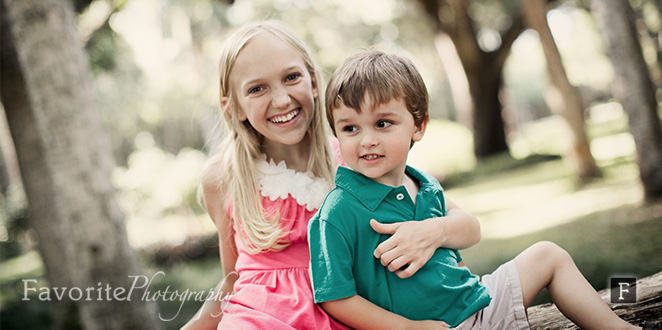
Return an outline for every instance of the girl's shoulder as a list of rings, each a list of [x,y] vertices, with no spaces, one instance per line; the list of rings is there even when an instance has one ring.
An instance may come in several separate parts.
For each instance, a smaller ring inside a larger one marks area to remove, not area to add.
[[[198,191],[198,198],[202,198],[203,202],[224,202],[227,197],[227,183],[223,181],[223,166],[221,165],[222,161],[220,157],[214,156],[205,163],[201,171],[200,184]],[[215,199],[212,201],[209,199]]]
[[[334,158],[335,158],[336,166],[346,166],[346,164],[342,156],[338,139],[334,136],[333,135],[330,139],[332,149]]]
[[[296,171],[287,167],[286,163],[283,161],[276,163],[272,160],[267,161],[266,156],[256,162],[256,179],[261,195],[268,198],[273,201],[280,199],[294,198],[299,205],[305,206],[307,210],[312,211],[318,209],[322,203],[326,195],[332,188],[331,184],[325,179],[313,176],[309,173]]]
[[[205,209],[217,227],[220,233],[229,232],[231,227],[231,221],[227,214],[230,214],[228,209],[230,201],[227,186],[223,181],[222,172],[218,170],[221,168],[218,158],[212,157],[204,166],[201,174],[200,185],[198,189],[198,200],[203,204]]]
[[[201,173],[200,181],[203,188],[207,187],[220,186],[222,182],[223,178],[223,167],[222,165],[223,161],[220,155],[216,155],[207,160],[203,166]]]

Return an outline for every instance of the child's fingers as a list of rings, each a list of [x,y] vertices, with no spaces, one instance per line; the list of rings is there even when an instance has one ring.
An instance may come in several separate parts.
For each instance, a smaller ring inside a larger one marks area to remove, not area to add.
[[[397,242],[389,238],[377,246],[373,254],[375,258],[382,259],[382,264],[386,266],[397,256],[392,254],[388,256],[387,260],[384,260],[384,254],[393,250],[397,246]],[[370,224],[375,231],[382,234],[393,234],[399,226],[399,224],[383,224],[371,218]]]
[[[393,272],[397,271],[402,268],[407,266],[412,260],[403,255],[401,251],[397,248],[397,244],[395,240],[390,239],[386,241],[381,243],[376,249],[374,253],[374,257],[378,258],[383,266],[388,267],[389,271]]]
[[[378,245],[373,254],[377,259],[381,259],[384,266],[388,265],[392,260],[400,255],[393,249],[398,245],[395,241],[389,238],[383,242]]]
[[[403,270],[408,267],[408,260],[403,256],[399,256],[383,266],[388,266],[389,271],[398,273],[396,272],[402,270]],[[382,264],[384,264],[384,258],[382,258]]]
[[[416,262],[412,262],[410,265],[409,263],[407,267],[396,271],[395,273],[398,277],[402,278],[406,278],[410,277],[414,274],[421,268],[423,264]]]
[[[374,219],[371,219],[370,222],[371,227],[377,232],[383,234],[394,234],[400,225],[399,223],[393,223],[387,224],[381,223]]]

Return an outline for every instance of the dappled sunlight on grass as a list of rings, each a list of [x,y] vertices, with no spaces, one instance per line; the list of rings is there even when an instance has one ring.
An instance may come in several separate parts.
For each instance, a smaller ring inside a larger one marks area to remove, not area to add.
[[[510,151],[513,157],[521,159],[533,154],[562,154],[569,144],[568,134],[564,134],[566,130],[565,124],[560,116],[551,116],[546,118],[534,121],[520,127],[519,131],[513,133],[509,143]]]
[[[638,205],[643,198],[638,178],[637,166],[627,163],[618,165],[615,169],[608,169],[603,179],[576,189],[573,179],[562,177],[532,184],[520,182],[512,185],[512,180],[519,181],[529,179],[536,181],[532,174],[536,173],[535,168],[518,171],[518,175],[507,177],[501,175],[483,179],[484,183],[453,188],[447,190],[447,196],[469,212],[478,216],[481,222],[483,236],[487,238],[504,238],[516,236],[559,225],[594,212],[627,205]],[[563,167],[562,161],[553,161],[545,165]],[[484,189],[490,186],[495,189]]]
[[[537,154],[552,155],[561,155],[567,138],[562,136],[565,130],[562,118],[555,116],[529,123],[513,136],[511,143],[511,154],[516,160],[502,155],[483,160],[470,172],[458,174],[460,183],[447,185],[447,196],[467,211],[479,217],[483,230],[483,238],[504,238],[517,236],[568,223],[592,213],[629,205],[634,206],[642,203],[643,196],[635,158],[635,145],[631,134],[626,131],[627,119],[621,108],[609,102],[590,108],[591,115],[586,124],[590,139],[592,155],[603,172],[603,177],[580,186],[571,171],[562,159],[549,160],[527,165],[521,168],[515,166],[518,161]],[[434,145],[430,145],[427,154],[432,154]]]
[[[630,133],[622,133],[598,138],[591,141],[591,153],[598,164],[603,166],[608,165],[622,158],[625,158],[634,161],[634,155],[635,145],[633,137]]]
[[[640,278],[659,272],[662,264],[662,246],[659,239],[662,235],[662,202],[652,204],[622,205],[578,217],[567,223],[516,237],[497,239],[484,237],[478,244],[461,252],[463,257],[473,272],[480,274],[490,273],[501,264],[511,259],[534,243],[545,240],[554,242],[568,251],[583,274],[598,291],[608,286],[609,277],[624,274]],[[545,292],[535,300],[533,305],[549,301],[549,297]]]
[[[470,194],[462,193],[462,188],[449,190],[447,195],[452,198],[466,210],[475,215],[482,221],[484,236],[501,236],[505,232],[515,232],[522,231],[533,222],[538,222],[539,215],[532,219],[519,219],[521,215],[526,214],[529,210],[534,211],[547,201],[567,193],[569,189],[567,184],[563,181],[555,181],[536,184],[487,191],[483,193],[477,193],[474,188]],[[514,214],[520,212],[520,216]]]

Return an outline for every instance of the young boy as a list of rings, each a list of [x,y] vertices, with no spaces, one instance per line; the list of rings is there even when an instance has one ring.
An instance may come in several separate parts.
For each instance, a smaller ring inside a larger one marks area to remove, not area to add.
[[[310,272],[315,299],[331,315],[348,326],[358,329],[445,329],[451,327],[462,329],[529,329],[526,309],[541,290],[547,287],[555,303],[566,316],[585,329],[639,329],[622,320],[611,311],[581,274],[568,254],[554,243],[544,242],[534,245],[481,280],[464,266],[457,250],[445,248],[437,249],[429,261],[410,277],[402,278],[374,257],[372,251],[389,236],[372,230],[369,219],[376,218],[388,222],[444,216],[453,204],[444,198],[442,187],[434,178],[405,164],[410,147],[422,138],[427,124],[428,96],[421,76],[409,59],[370,50],[347,59],[332,76],[326,93],[327,115],[340,144],[341,153],[349,168],[339,167],[336,177],[336,188],[330,192],[318,212],[310,221],[308,232],[311,254]],[[441,140],[439,152],[444,152]]]

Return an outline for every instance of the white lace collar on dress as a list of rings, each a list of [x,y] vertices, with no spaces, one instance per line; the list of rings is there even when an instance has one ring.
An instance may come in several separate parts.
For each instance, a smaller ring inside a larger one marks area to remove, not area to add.
[[[303,172],[296,171],[287,167],[284,160],[277,164],[272,160],[267,161],[266,156],[257,161],[257,170],[256,177],[259,189],[262,196],[267,197],[274,202],[277,198],[286,199],[289,193],[296,200],[299,205],[305,206],[308,211],[319,209],[326,195],[333,188],[325,179],[319,178],[314,178]]]

